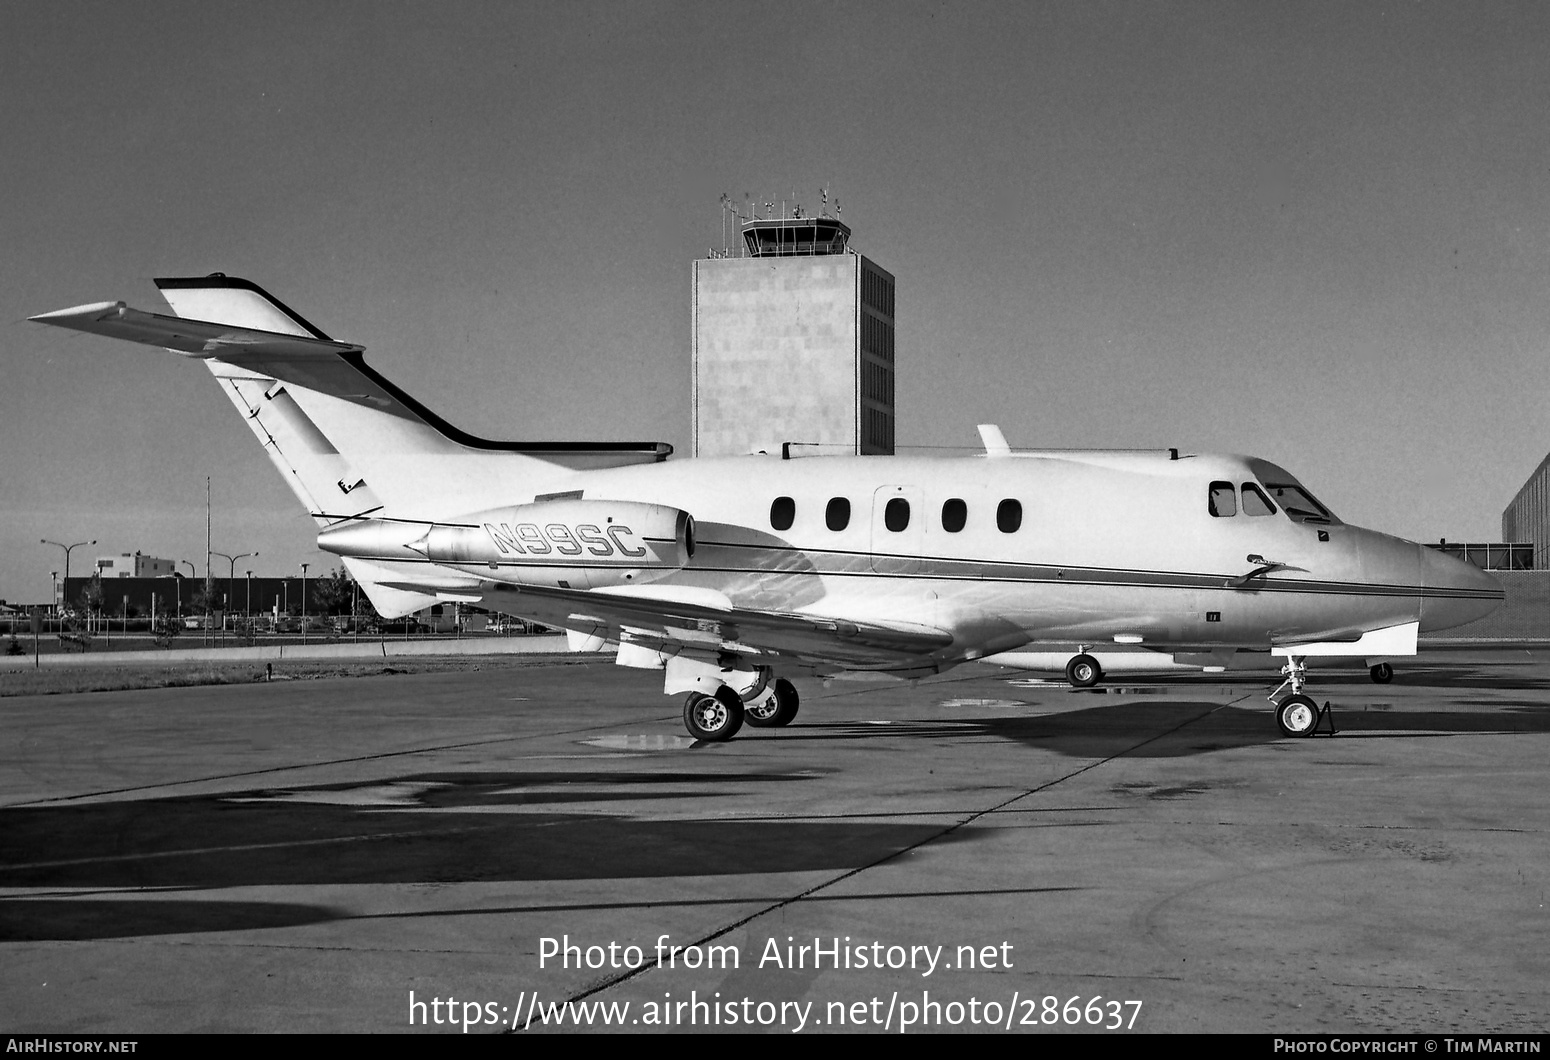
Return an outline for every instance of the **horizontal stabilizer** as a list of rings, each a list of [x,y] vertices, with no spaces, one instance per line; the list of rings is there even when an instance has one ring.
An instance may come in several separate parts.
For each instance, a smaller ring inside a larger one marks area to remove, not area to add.
[[[242,378],[225,366],[314,391],[430,430],[443,439],[470,450],[525,453],[571,469],[609,467],[666,460],[673,446],[658,442],[504,442],[475,437],[451,425],[366,364],[362,346],[335,341],[252,282],[215,273],[204,278],[159,278],[156,283],[178,315],[168,316],[130,308],[121,301],[88,304],[30,317],[35,322],[169,349],[206,361],[218,379]],[[438,451],[433,441],[425,451]]]
[[[278,333],[146,312],[128,307],[122,301],[89,304],[34,316],[32,321],[169,349],[194,357],[219,359],[271,375],[276,375],[244,361],[315,359],[326,356],[361,352],[363,347],[331,340]]]

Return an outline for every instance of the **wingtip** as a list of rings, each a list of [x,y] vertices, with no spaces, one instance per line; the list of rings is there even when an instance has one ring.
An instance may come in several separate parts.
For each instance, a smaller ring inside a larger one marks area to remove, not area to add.
[[[98,319],[111,312],[121,311],[126,308],[126,303],[122,301],[86,304],[36,315],[27,318],[30,322],[55,323],[70,319]]]

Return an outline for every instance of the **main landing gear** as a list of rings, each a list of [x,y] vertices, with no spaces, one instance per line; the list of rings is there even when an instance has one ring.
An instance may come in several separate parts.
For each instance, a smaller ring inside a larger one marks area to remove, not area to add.
[[[782,677],[770,683],[764,694],[745,702],[730,686],[722,685],[712,696],[695,690],[687,695],[684,707],[684,721],[689,734],[697,740],[709,742],[724,742],[735,736],[745,722],[754,727],[783,727],[790,724],[798,714],[799,696],[791,682]]]
[[[1328,735],[1334,735],[1336,731],[1328,702],[1321,709],[1314,699],[1304,694],[1306,666],[1292,656],[1288,656],[1286,666],[1281,670],[1286,676],[1281,685],[1268,697],[1276,706],[1276,721],[1283,734],[1290,737],[1304,737],[1314,735],[1323,719],[1329,718]],[[1291,693],[1277,701],[1276,696],[1290,685]]]
[[[791,682],[783,678],[779,678],[772,682],[770,694],[764,698],[745,704],[745,721],[753,727],[785,727],[797,716],[799,705],[799,696]]]

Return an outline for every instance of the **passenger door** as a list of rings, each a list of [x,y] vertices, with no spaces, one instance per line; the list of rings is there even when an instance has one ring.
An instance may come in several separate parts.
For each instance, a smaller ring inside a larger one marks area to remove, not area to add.
[[[874,572],[898,574],[912,573],[920,568],[919,554],[923,551],[928,514],[921,488],[909,486],[883,486],[875,490],[871,516],[871,565]]]

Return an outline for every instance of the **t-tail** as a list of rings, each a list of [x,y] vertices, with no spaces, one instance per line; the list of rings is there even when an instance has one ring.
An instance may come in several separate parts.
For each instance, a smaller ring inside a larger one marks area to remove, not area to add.
[[[446,422],[366,364],[361,346],[334,340],[253,282],[218,273],[199,278],[162,278],[155,281],[176,316],[144,312],[116,302],[89,304],[32,317],[37,322],[163,347],[203,360],[324,536],[353,527],[401,525],[406,541],[423,534],[431,523],[450,512],[475,512],[568,490],[578,471],[665,460],[672,450],[666,443],[498,442],[471,436]],[[347,556],[343,559],[383,615],[401,615],[435,601],[439,597],[394,585],[404,579],[401,569]]]

